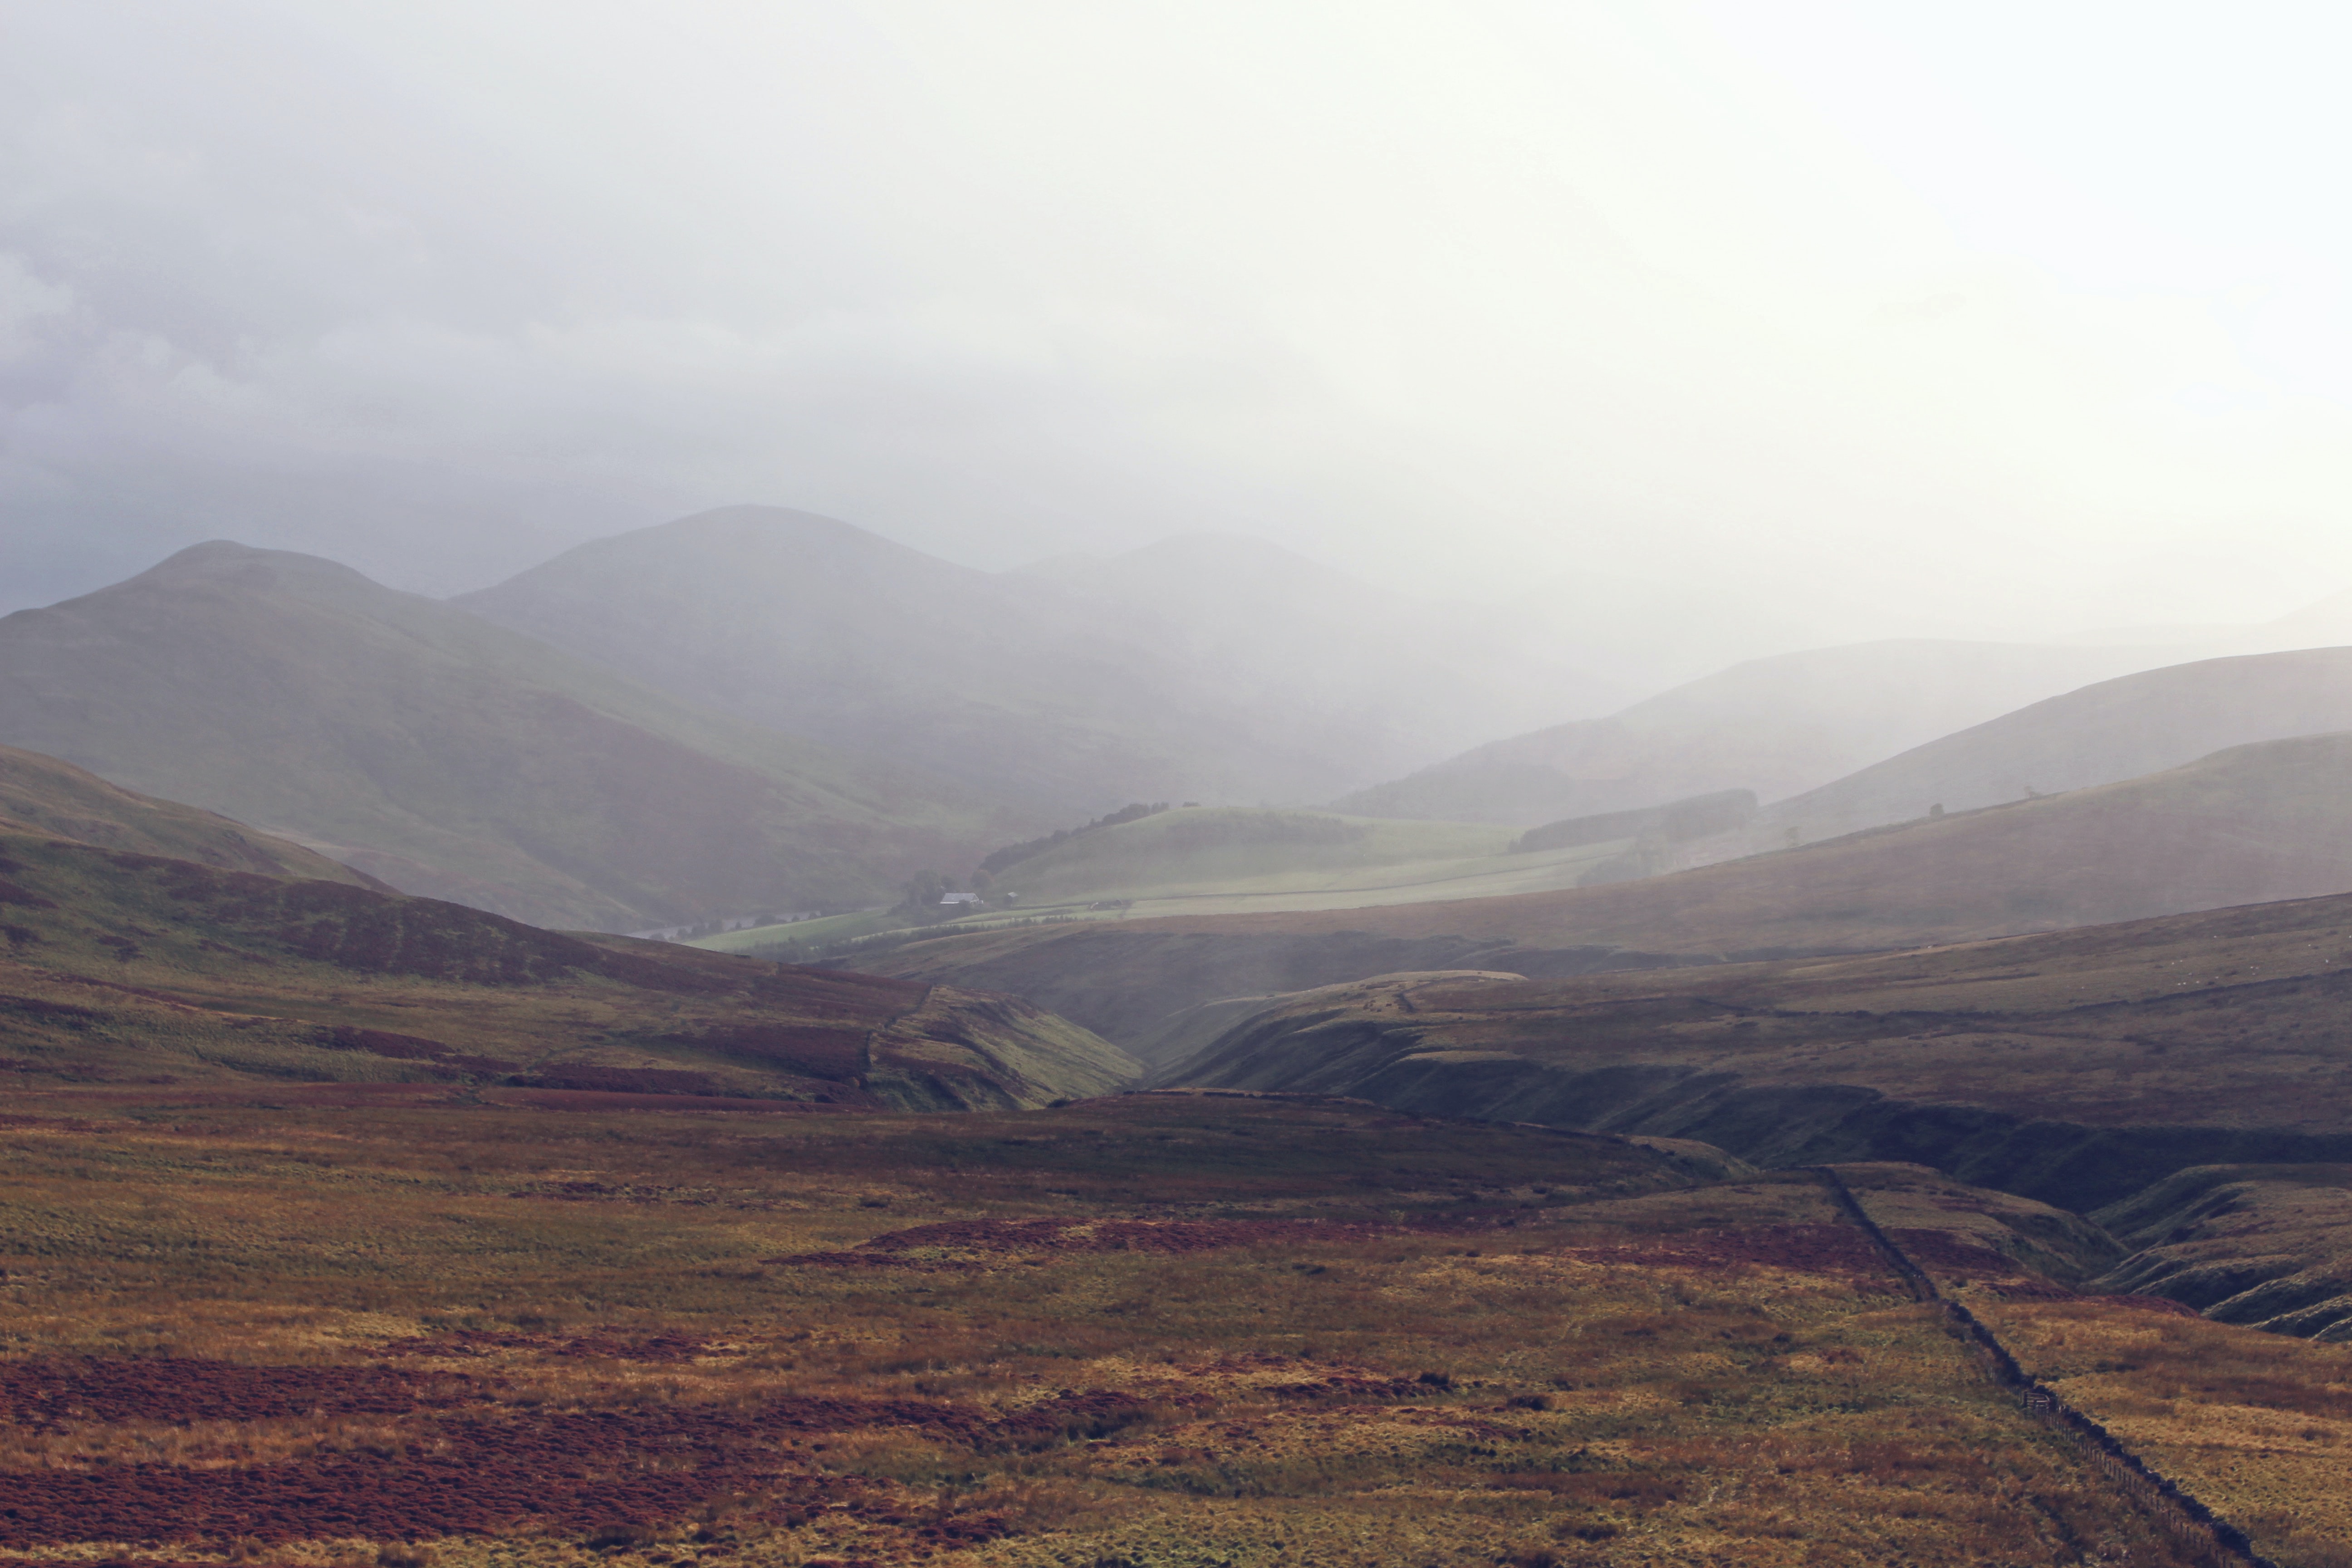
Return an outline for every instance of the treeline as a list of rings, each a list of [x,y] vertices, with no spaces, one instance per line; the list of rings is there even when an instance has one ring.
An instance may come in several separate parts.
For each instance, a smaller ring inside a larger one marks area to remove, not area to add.
[[[1076,828],[1056,831],[1046,837],[999,848],[981,860],[980,871],[991,875],[1030,857],[1051,848],[1085,833],[1137,821],[1171,809],[1170,802],[1133,803]]]

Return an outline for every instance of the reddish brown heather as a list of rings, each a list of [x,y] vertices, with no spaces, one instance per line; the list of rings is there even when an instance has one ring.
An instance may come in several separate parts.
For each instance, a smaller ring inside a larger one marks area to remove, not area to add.
[[[180,1541],[228,1533],[269,1542],[347,1536],[404,1538],[533,1529],[577,1531],[616,1520],[640,1523],[680,1517],[711,1496],[776,1481],[799,1462],[775,1447],[778,1436],[894,1428],[977,1451],[1017,1452],[1112,1434],[1148,1417],[1151,1407],[1130,1394],[1102,1390],[1060,1395],[1004,1415],[973,1406],[912,1400],[781,1399],[744,1410],[701,1409],[538,1415],[516,1420],[451,1418],[411,1442],[401,1455],[337,1455],[233,1469],[191,1469],[152,1464],[113,1466],[100,1473],[54,1469],[14,1474],[0,1507],[0,1546],[79,1541]],[[859,1491],[859,1482],[810,1477],[800,1479],[802,1492]]]
[[[177,1359],[115,1361],[89,1359],[0,1363],[0,1425],[55,1431],[69,1422],[137,1422],[247,1421],[314,1415],[399,1414],[466,1402],[479,1396],[470,1380],[459,1375],[418,1373],[377,1367],[259,1366],[221,1362]]]

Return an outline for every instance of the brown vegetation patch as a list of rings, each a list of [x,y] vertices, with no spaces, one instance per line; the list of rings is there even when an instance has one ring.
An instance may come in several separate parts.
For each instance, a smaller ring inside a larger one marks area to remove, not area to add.
[[[188,1469],[159,1465],[116,1466],[98,1474],[52,1469],[15,1477],[0,1507],[0,1546],[77,1541],[163,1541],[236,1533],[266,1542],[350,1536],[397,1537],[578,1531],[618,1520],[639,1525],[679,1517],[715,1494],[768,1489],[806,1462],[805,1456],[778,1451],[777,1437],[896,1428],[972,1450],[1021,1452],[1108,1436],[1148,1416],[1145,1402],[1113,1390],[1066,1393],[1006,1415],[931,1401],[789,1397],[750,1408],[586,1413],[446,1420],[397,1452],[330,1456],[232,1469]],[[793,1489],[814,1496],[837,1490],[871,1495],[868,1484],[802,1475]]]
[[[636,1339],[603,1331],[568,1338],[521,1333],[460,1330],[445,1335],[411,1337],[387,1342],[371,1353],[383,1357],[420,1356],[474,1359],[507,1351],[534,1352],[559,1359],[593,1359],[658,1363],[684,1362],[712,1352],[714,1342],[703,1336],[671,1331]]]
[[[723,1086],[705,1073],[678,1069],[612,1068],[590,1065],[552,1068],[509,1080],[519,1087],[591,1091],[610,1094],[730,1098]]]
[[[1361,1239],[1379,1233],[1371,1227],[1295,1220],[1150,1221],[1131,1220],[1069,1221],[1045,1219],[945,1222],[892,1232],[860,1244],[861,1249],[892,1254],[924,1249],[1012,1252],[1191,1254],[1243,1247]]]
[[[660,1037],[662,1043],[753,1059],[800,1075],[846,1082],[866,1071],[866,1028],[814,1026],[756,1024],[710,1026],[690,1034],[672,1034]],[[824,1005],[813,998],[800,1004],[804,1007],[820,1007]]]
[[[316,1415],[395,1415],[465,1402],[478,1395],[470,1381],[454,1374],[422,1374],[375,1367],[268,1366],[189,1359],[0,1362],[0,1415],[6,1424],[43,1431],[56,1431],[70,1422],[128,1422],[249,1421]]]
[[[509,1060],[463,1053],[434,1039],[377,1030],[341,1026],[321,1027],[314,1037],[315,1043],[328,1049],[352,1051],[394,1059],[425,1063],[435,1077],[447,1082],[465,1076],[494,1076],[521,1071],[521,1064]]]
[[[1563,1255],[1587,1261],[1636,1266],[1710,1268],[1746,1264],[1801,1272],[1838,1274],[1883,1282],[1888,1276],[1885,1264],[1865,1237],[1853,1226],[1838,1225],[1778,1225],[1677,1236],[1661,1241],[1564,1248]]]
[[[2172,1316],[2201,1319],[2202,1315],[2194,1309],[2181,1302],[2166,1298],[2141,1294],[2081,1295],[2073,1299],[2087,1302]]]
[[[1987,1275],[2021,1275],[2026,1271],[2013,1259],[1991,1247],[1967,1241],[1948,1231],[1927,1228],[1891,1228],[1885,1233],[1918,1267],[1930,1271],[1972,1277]]]
[[[1430,1396],[1451,1391],[1451,1379],[1439,1374],[1395,1375],[1359,1365],[1320,1363],[1274,1352],[1257,1352],[1225,1357],[1213,1363],[1188,1369],[1188,1377],[1208,1376],[1235,1381],[1259,1393],[1285,1398],[1311,1399],[1390,1400]]]
[[[835,1089],[803,1100],[772,1098],[627,1092],[569,1089],[499,1086],[483,1090],[484,1097],[498,1103],[546,1110],[589,1112],[644,1110],[671,1111],[693,1110],[783,1114],[787,1113],[877,1110],[881,1103],[873,1097],[854,1089]]]

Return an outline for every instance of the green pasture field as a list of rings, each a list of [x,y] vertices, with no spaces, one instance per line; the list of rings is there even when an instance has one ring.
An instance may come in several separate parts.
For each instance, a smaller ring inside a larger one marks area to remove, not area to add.
[[[1572,888],[1591,868],[1627,848],[1629,840],[1524,854],[1506,854],[1516,830],[1489,825],[1347,817],[1326,813],[1213,807],[1170,810],[1138,821],[1085,833],[1007,868],[994,877],[990,891],[1016,893],[1017,902],[919,928],[881,910],[714,935],[693,943],[717,952],[755,952],[793,943],[807,951],[840,951],[845,942],[893,931],[985,928],[1012,919],[1306,911],[1490,897]]]

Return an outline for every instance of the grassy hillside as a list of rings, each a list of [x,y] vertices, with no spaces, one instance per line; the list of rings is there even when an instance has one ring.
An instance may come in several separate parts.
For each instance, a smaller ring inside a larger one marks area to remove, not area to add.
[[[2352,1164],[2198,1165],[2099,1212],[2098,1219],[2137,1249],[2110,1271],[2103,1284],[2109,1289],[2158,1294],[2186,1303],[2212,1320],[2352,1345]]]
[[[1928,741],[2084,684],[2169,660],[2164,649],[2051,647],[1919,640],[1853,645],[1754,659],[1647,699],[1609,717],[1578,721],[1487,744],[1418,773],[1345,797],[1334,808],[1357,815],[1487,822],[1529,826],[1568,817],[1648,807],[1687,796],[1744,787],[1769,802],[1816,787]]]
[[[2160,774],[2059,796],[1891,827],[1791,850],[1644,879],[1511,897],[1313,913],[1121,921],[1114,927],[1040,928],[916,944],[869,961],[881,972],[1011,990],[1127,1043],[1142,1041],[1182,1010],[1220,997],[1279,993],[1402,969],[1485,968],[1552,976],[1781,953],[1868,951],[2352,890],[2352,737],[2336,734],[2238,748]]]
[[[39,837],[0,835],[0,1067],[19,1085],[68,1082],[459,1086],[465,1098],[510,1098],[553,1090],[876,1106],[1019,1106],[1109,1089],[1134,1066],[1095,1037],[1014,999],[882,979],[793,969],[615,937],[594,942],[527,927],[470,908],[322,881],[288,880]]]
[[[1959,811],[2095,786],[2173,768],[2221,749],[2284,738],[2352,730],[2352,647],[2333,647],[2210,659],[2125,676],[2057,696],[1938,739],[1796,797],[1768,805],[1742,837],[1726,842],[1722,854],[1784,842],[1791,833],[1808,841],[1926,816],[1935,806]]]
[[[1016,891],[1024,911],[1109,900],[1130,901],[1137,915],[1194,909],[1203,912],[1352,907],[1572,886],[1582,871],[1624,847],[1616,838],[1515,855],[1507,830],[1484,825],[1353,818],[1325,813],[1219,808],[1173,810],[1077,836],[996,872],[992,886]]]
[[[1402,1109],[1699,1139],[1763,1165],[1870,1158],[1917,1160],[1964,1179],[2084,1211],[2120,1200],[2191,1164],[2352,1160],[2352,897],[2337,896],[1876,956],[1798,960],[1555,980],[1399,975],[1296,994],[1244,1019],[1168,1077],[1196,1086],[1357,1095]]]
[[[776,956],[827,955],[857,965],[902,942],[949,933],[1192,915],[1328,910],[1495,896],[1572,887],[1629,854],[1633,838],[1597,839],[1565,847],[1514,853],[1508,830],[1486,826],[1339,817],[1332,814],[1228,807],[1168,809],[1140,820],[1086,830],[997,870],[989,885],[997,897],[1015,895],[955,918],[916,922],[902,912],[874,910],[716,933],[693,942],[706,950]]]
[[[373,878],[299,845],[255,831],[219,815],[125,790],[57,758],[0,745],[0,831],[62,837],[102,847],[173,858],[219,868],[383,888]]]
[[[822,748],[695,710],[448,605],[382,588],[352,571],[315,558],[217,543],[194,547],[132,580],[69,603],[0,618],[0,740],[62,757],[121,785],[207,807],[319,849],[404,889],[463,901],[543,924],[625,930],[719,915],[877,901],[909,872],[1013,835],[1019,824],[974,811],[957,785],[858,766]]]
[[[1988,1378],[1811,1176],[1699,1181],[1666,1157],[1619,1141],[1408,1117],[1332,1101],[1138,1095],[1007,1116],[761,1116],[234,1098],[171,1089],[48,1090],[12,1105],[0,1243],[11,1308],[0,1545],[31,1561],[436,1563],[443,1568],[556,1568],[586,1561],[1042,1568],[1076,1564],[1574,1565],[1719,1562],[1762,1568],[1876,1568],[1897,1562],[2073,1568],[2092,1552],[2155,1568],[2202,1563]],[[2326,1347],[2282,1342],[2067,1289],[2064,1217],[1902,1170],[1853,1170],[1862,1202],[1910,1204],[1899,1235],[2104,1345],[2163,1334],[2171,1389],[2050,1359],[2083,1396],[2251,1436],[2280,1423],[2334,1437],[2352,1424]],[[2296,1440],[2213,1447],[2200,1495],[2232,1512],[2274,1498],[2294,1517],[2256,1539],[2269,1552],[2344,1519],[2343,1490]]]

